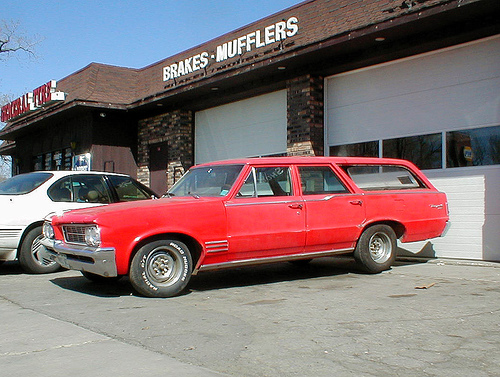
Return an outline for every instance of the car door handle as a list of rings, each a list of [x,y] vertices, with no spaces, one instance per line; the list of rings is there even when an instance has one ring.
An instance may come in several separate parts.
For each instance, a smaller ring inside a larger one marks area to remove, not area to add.
[[[350,200],[350,204],[355,205],[360,205],[360,207],[363,203],[363,201],[361,200],[352,200],[351,202]]]
[[[303,205],[301,204],[296,203],[292,204],[289,204],[288,207],[294,209],[302,209],[303,207]]]

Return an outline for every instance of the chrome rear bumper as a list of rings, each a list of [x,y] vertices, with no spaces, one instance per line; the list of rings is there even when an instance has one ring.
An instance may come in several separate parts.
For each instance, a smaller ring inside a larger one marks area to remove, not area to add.
[[[449,221],[447,221],[444,229],[441,235],[440,236],[440,237],[444,237],[448,232],[451,226],[451,222]]]

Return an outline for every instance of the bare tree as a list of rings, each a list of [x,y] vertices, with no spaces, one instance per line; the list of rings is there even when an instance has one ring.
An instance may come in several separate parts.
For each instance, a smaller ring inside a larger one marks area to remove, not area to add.
[[[23,32],[19,30],[20,23],[15,21],[10,21],[0,20],[0,61],[4,61],[15,53],[16,55],[23,54],[31,58],[36,58],[35,47],[41,40],[38,36],[30,37],[26,36]]]
[[[11,160],[10,156],[0,155],[0,182],[10,176],[11,164]],[[10,101],[10,97],[9,96],[4,94],[0,94],[0,107],[2,106]],[[2,130],[5,124],[0,122],[0,130]],[[0,139],[0,144],[1,146],[2,142]]]
[[[29,37],[23,32],[20,29],[20,23],[17,21],[12,21],[0,20],[0,62],[5,61],[13,56],[20,57],[26,57],[30,59],[36,59],[37,57],[35,50],[36,45],[40,43],[41,39],[37,36]],[[10,156],[0,155],[0,181],[10,176],[11,164],[11,160]],[[10,96],[6,94],[0,94],[0,107],[10,101]],[[0,122],[0,131],[6,125]],[[0,145],[2,142],[0,139]]]

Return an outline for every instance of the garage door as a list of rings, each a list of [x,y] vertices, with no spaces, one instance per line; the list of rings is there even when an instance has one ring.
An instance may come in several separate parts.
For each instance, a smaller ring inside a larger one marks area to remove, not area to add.
[[[331,77],[326,80],[326,138],[330,154],[347,155],[373,155],[411,159],[420,166],[439,188],[448,194],[453,225],[447,237],[424,244],[404,245],[407,253],[430,256],[493,260],[500,260],[500,134],[500,36],[475,42]]]
[[[195,162],[200,163],[231,158],[276,155],[286,153],[287,144],[287,115],[286,90],[283,90],[224,105],[197,112],[195,116]]]

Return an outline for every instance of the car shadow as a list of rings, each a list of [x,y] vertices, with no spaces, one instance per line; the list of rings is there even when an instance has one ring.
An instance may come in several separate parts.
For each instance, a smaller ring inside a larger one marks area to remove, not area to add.
[[[89,280],[82,275],[80,276],[71,276],[57,277],[50,280],[50,282],[64,289],[89,295],[106,298],[113,298],[132,295],[136,295],[135,294],[127,278],[123,278],[119,280],[114,280],[107,282],[94,282]]]
[[[305,280],[324,277],[332,277],[354,273],[362,273],[352,258],[347,257],[317,258],[306,264],[298,265],[286,262],[211,271],[204,272],[192,277],[187,289],[181,294],[185,295],[192,292],[216,290],[239,287],[246,287],[276,283],[280,282]],[[82,276],[62,276],[49,280],[54,284],[64,289],[95,296],[109,298],[133,295],[137,296],[127,277],[107,282],[93,282]]]
[[[192,291],[206,291],[238,287],[245,287],[277,283],[287,281],[296,281],[324,277],[332,277],[360,271],[352,258],[319,258],[313,260],[307,264],[296,264],[285,262],[220,270],[204,272],[192,277],[188,288]]]
[[[18,261],[9,261],[7,262],[3,262],[0,266],[0,275],[19,275],[25,273],[22,269]]]

